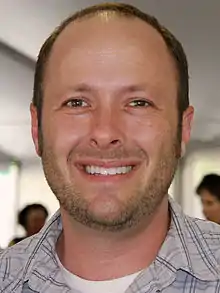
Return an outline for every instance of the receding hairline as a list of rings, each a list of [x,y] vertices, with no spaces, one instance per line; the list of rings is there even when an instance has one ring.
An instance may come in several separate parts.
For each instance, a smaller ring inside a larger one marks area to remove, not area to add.
[[[111,20],[114,18],[118,18],[133,19],[139,20],[149,25],[153,28],[154,28],[154,26],[150,24],[150,21],[148,22],[144,20],[141,16],[142,12],[138,10],[141,14],[139,16],[135,9],[125,10],[121,10],[119,7],[116,9],[115,5],[119,6],[119,4],[114,4],[114,6],[109,5],[108,7],[105,7],[105,3],[104,5],[100,5],[92,6],[88,8],[82,10],[76,13],[69,17],[60,24],[52,33],[48,39],[53,39],[57,40],[57,39],[64,31],[70,25],[75,23],[79,23],[97,17],[102,17],[103,21],[105,19],[106,21]],[[131,12],[135,10],[135,13]],[[96,8],[97,6],[97,10],[95,10]],[[149,16],[153,18],[155,17]]]
[[[92,17],[100,15],[113,16],[113,15],[122,16],[130,18],[142,18],[146,14],[142,12],[142,11],[135,7],[128,4],[118,3],[101,3],[103,4],[94,5],[78,11],[71,16],[62,22],[65,23],[67,19],[71,19],[74,21],[78,21],[91,18]],[[156,21],[156,18],[150,15],[147,16],[149,16]]]
[[[155,33],[156,38],[160,39],[162,45],[162,42],[164,46],[167,50],[168,49],[167,45],[163,37],[159,31],[152,25],[148,22],[134,15],[127,14],[123,14],[119,11],[120,12],[112,11],[97,11],[95,12],[87,15],[83,15],[82,17],[74,19],[67,24],[63,29],[59,30],[59,32],[56,36],[53,44],[51,48],[52,50],[57,41],[62,37],[66,30],[73,29],[74,29],[74,25],[77,25],[85,22],[86,25],[86,21],[95,20],[99,21],[104,24],[110,24],[111,26],[111,22],[123,20],[126,21],[133,21],[139,23],[139,24],[145,26],[146,24],[146,30],[150,29],[151,31]],[[50,54],[53,51],[51,50]],[[171,55],[170,52],[169,55]],[[54,33],[56,32],[55,30]],[[94,33],[95,35],[95,30]]]
[[[169,30],[159,23],[157,19],[153,16],[145,13],[139,9],[129,4],[121,3],[100,3],[102,4],[93,5],[78,11],[66,18],[51,34],[45,42],[42,47],[40,51],[44,50],[44,47],[48,47],[47,48],[48,53],[42,57],[44,60],[44,64],[41,77],[43,82],[44,77],[47,65],[52,54],[53,48],[62,35],[65,30],[71,25],[85,21],[97,17],[103,17],[107,20],[111,20],[114,18],[121,18],[140,21],[152,28],[153,31],[160,37],[168,50],[168,45],[164,38],[163,33],[168,33],[170,38],[170,36],[175,38]],[[169,52],[174,62],[174,56]]]
[[[113,10],[109,10],[102,9],[104,10],[93,11],[86,14],[79,12],[75,14],[71,17],[66,20],[70,21],[64,21],[58,28],[54,30],[50,37],[54,40],[47,58],[44,70],[44,75],[47,70],[47,65],[53,53],[53,49],[56,47],[56,43],[59,42],[66,30],[71,29],[72,26],[79,24],[85,21],[88,21],[94,19],[99,19],[107,23],[111,21],[123,19],[126,20],[136,21],[148,27],[146,28],[152,30],[164,46],[164,48],[167,52],[174,67],[175,73],[177,80],[179,79],[177,67],[173,57],[169,50],[167,45],[162,35],[155,26],[141,18],[136,15],[126,12],[119,10],[111,9]]]
[[[138,16],[124,11],[117,10],[111,9],[113,10],[107,9],[109,10],[102,9],[104,10],[99,10],[90,12],[86,14],[78,14],[78,16],[74,18],[73,18],[72,22],[79,22],[81,21],[88,20],[95,17],[105,17],[107,21],[107,18],[119,17],[130,18],[136,18],[141,20]]]
[[[88,12],[87,14],[82,13],[81,15],[79,11],[79,13],[73,14],[73,16],[68,18],[68,19],[63,22],[54,30],[50,36],[47,41],[49,40],[49,39],[54,41],[51,47],[52,50],[52,48],[60,37],[64,33],[66,29],[69,29],[69,27],[75,24],[79,24],[85,21],[94,19],[96,18],[107,22],[105,23],[119,19],[130,20],[135,20],[141,23],[145,24],[149,27],[162,39],[164,44],[166,45],[165,41],[164,41],[163,37],[156,27],[149,21],[147,21],[135,14],[132,14],[127,12],[111,9],[113,10],[102,10]]]

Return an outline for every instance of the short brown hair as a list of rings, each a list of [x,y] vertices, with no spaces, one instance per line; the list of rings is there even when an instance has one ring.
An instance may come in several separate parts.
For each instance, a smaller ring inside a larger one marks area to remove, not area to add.
[[[196,189],[196,193],[199,195],[201,195],[202,191],[206,190],[207,191],[212,195],[218,199],[220,202],[220,175],[218,174],[211,173],[204,176],[202,180],[199,184]]]
[[[27,224],[28,218],[29,213],[34,210],[34,211],[39,210],[43,211],[45,215],[45,220],[48,216],[48,212],[46,208],[43,205],[36,203],[25,206],[19,213],[18,216],[18,223],[25,229],[27,228]]]
[[[43,45],[39,53],[36,65],[35,72],[33,96],[33,103],[37,110],[38,116],[38,127],[41,128],[41,121],[43,101],[43,81],[45,68],[53,46],[57,38],[66,27],[72,22],[96,15],[102,12],[112,12],[120,16],[123,16],[129,18],[137,18],[143,20],[157,30],[164,40],[170,53],[174,60],[178,73],[179,82],[178,89],[178,102],[179,122],[181,122],[182,115],[189,105],[189,94],[188,71],[187,59],[181,44],[170,31],[161,25],[155,17],[141,11],[137,8],[127,4],[106,3],[103,4],[92,6],[79,11],[72,15],[61,23],[56,29],[48,38]]]

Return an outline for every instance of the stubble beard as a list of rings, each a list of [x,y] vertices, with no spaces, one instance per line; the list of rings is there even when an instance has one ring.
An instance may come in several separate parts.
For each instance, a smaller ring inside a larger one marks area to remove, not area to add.
[[[169,151],[167,151],[160,156],[160,159],[156,167],[152,172],[151,177],[148,183],[141,184],[133,190],[133,192],[127,200],[123,203],[121,203],[120,212],[113,218],[107,216],[99,217],[90,210],[88,201],[84,197],[74,180],[67,182],[63,173],[51,148],[44,146],[42,154],[42,162],[46,179],[51,189],[57,198],[61,206],[73,220],[93,229],[97,230],[113,232],[122,231],[129,228],[137,226],[142,220],[147,221],[159,206],[166,195],[175,173],[178,162],[180,150],[180,144],[178,139],[173,144]]]

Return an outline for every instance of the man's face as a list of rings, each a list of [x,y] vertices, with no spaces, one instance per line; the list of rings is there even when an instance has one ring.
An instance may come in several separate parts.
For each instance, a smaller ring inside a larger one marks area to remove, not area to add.
[[[114,17],[109,18],[104,15],[71,24],[64,30],[54,45],[47,67],[44,82],[44,90],[42,118],[42,127],[43,147],[42,160],[46,177],[51,188],[59,200],[63,211],[79,222],[96,229],[118,230],[135,225],[150,216],[157,208],[166,194],[174,173],[180,153],[180,142],[177,135],[178,127],[177,95],[178,81],[175,65],[162,38],[152,27],[140,20]],[[190,108],[184,115],[181,137],[186,144],[189,137],[192,112]],[[37,151],[38,151],[38,138],[36,109],[32,108],[32,131]]]

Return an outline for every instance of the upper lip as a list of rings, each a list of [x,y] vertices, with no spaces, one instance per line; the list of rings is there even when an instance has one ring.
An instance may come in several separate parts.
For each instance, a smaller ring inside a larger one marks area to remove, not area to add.
[[[87,159],[83,160],[79,160],[76,162],[75,163],[76,165],[85,166],[95,166],[105,168],[113,168],[130,166],[134,166],[140,164],[140,161],[136,160],[104,160],[90,159]]]

